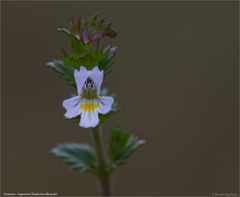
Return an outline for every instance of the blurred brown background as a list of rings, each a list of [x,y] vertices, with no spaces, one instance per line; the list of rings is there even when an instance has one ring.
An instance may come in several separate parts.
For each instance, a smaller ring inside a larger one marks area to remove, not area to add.
[[[59,26],[67,26],[70,17],[77,17],[81,14],[88,17],[97,12],[101,15],[106,15],[112,22],[119,36],[111,43],[118,44],[119,50],[112,72],[104,84],[116,95],[122,110],[109,121],[104,134],[108,135],[111,128],[118,122],[124,123],[124,128],[131,128],[147,140],[147,144],[136,152],[126,165],[118,169],[114,174],[114,195],[210,195],[214,193],[238,193],[238,2],[94,2],[47,2],[2,2],[2,116],[2,168],[1,172],[2,192],[56,192],[60,195],[97,195],[96,178],[87,174],[82,174],[68,170],[67,166],[49,154],[49,150],[58,143],[83,141],[92,143],[90,132],[80,128],[75,124],[63,120],[64,110],[60,104],[74,91],[50,69],[44,64],[54,56],[60,55],[60,47],[68,48],[67,38],[55,30]]]

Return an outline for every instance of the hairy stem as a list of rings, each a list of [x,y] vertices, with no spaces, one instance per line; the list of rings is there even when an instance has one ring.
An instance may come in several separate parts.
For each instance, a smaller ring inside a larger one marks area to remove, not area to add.
[[[101,136],[101,130],[102,130],[101,126],[96,126],[92,131],[94,138],[96,150],[98,165],[98,169],[99,173],[98,173],[102,191],[102,196],[111,196],[111,182],[109,174],[106,168],[106,164],[104,155],[103,142]]]

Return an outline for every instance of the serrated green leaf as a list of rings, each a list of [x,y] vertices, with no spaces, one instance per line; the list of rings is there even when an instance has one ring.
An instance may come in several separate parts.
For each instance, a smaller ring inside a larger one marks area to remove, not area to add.
[[[111,115],[112,115],[116,112],[112,110],[108,113],[106,114],[99,114],[99,125],[102,125],[107,119],[111,117]]]
[[[79,67],[80,69],[80,65],[76,62],[78,61],[74,58],[75,57],[68,55],[66,52],[63,57],[63,64],[68,66],[69,67],[73,68],[74,70],[77,66],[77,69]]]
[[[116,33],[111,28],[111,23],[105,23],[105,17],[101,18],[95,15],[87,20],[81,17],[76,21],[72,19],[70,23],[70,28],[68,29],[61,27],[57,29],[60,32],[64,33],[68,38],[71,45],[72,51],[68,54],[65,52],[62,60],[65,66],[72,67],[70,68],[78,69],[82,66],[86,67],[88,70],[92,70],[96,66],[98,66],[100,70],[103,70],[105,76],[110,72],[113,62],[112,60],[116,53],[116,47],[109,47],[111,46],[104,47],[99,43],[105,36],[112,38],[116,37]]]
[[[98,65],[100,69],[100,70],[104,70],[104,75],[106,76],[110,71],[111,67],[113,63],[113,61],[112,61],[115,56],[117,51],[117,47],[111,47],[109,46],[103,49],[103,54],[101,59],[99,59],[99,61]]]
[[[101,33],[103,37],[106,36],[113,38],[117,36],[117,34],[111,27],[112,24],[108,22],[107,24],[105,21],[106,17],[98,17],[97,13],[96,15],[95,15],[87,20],[83,20],[82,22],[82,26],[86,27],[90,27],[89,26],[93,28],[95,34],[100,33]]]
[[[91,43],[85,43],[81,40],[83,39],[79,39],[73,36],[74,37],[70,37],[70,41],[72,49],[75,55],[78,55],[80,57],[86,56],[85,55],[90,53],[92,51],[92,47],[93,48]]]
[[[87,144],[67,143],[65,144],[60,144],[53,148],[51,152],[52,153],[58,158],[59,158],[64,162],[70,166],[70,169],[75,170],[82,172],[90,172],[94,174],[98,173],[97,172],[97,168],[96,155],[95,151],[91,146]]]
[[[61,77],[65,79],[69,84],[74,86],[75,88],[76,86],[74,76],[74,69],[68,66],[65,66],[63,62],[59,60],[53,60],[55,61],[48,62],[47,65],[52,68],[59,73]]]
[[[140,139],[135,135],[129,132],[124,132],[120,126],[116,126],[112,131],[109,142],[109,156],[110,160],[109,167],[109,171],[111,171],[121,165],[125,164],[127,160],[135,150],[143,144],[145,143],[145,141]]]
[[[57,31],[61,32],[65,34],[70,37],[72,36],[71,30],[70,32],[69,30],[65,28],[60,27],[56,29],[58,30]]]

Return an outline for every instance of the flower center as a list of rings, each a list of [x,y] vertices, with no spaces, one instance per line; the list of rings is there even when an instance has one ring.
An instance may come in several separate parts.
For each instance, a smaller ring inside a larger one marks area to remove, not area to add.
[[[81,104],[80,108],[84,111],[88,112],[93,111],[97,109],[98,109],[99,105],[96,103],[92,103],[94,102],[90,103],[87,103]]]
[[[99,98],[97,94],[97,90],[94,82],[89,76],[86,81],[85,81],[82,89],[81,98],[88,99],[95,99]]]

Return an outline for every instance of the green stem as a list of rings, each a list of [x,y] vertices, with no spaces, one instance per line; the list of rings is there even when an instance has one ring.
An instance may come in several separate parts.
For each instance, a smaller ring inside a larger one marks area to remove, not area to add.
[[[103,144],[101,136],[101,128],[100,126],[96,126],[92,131],[94,138],[96,150],[97,157],[98,163],[98,169],[99,173],[98,174],[101,185],[102,192],[102,196],[111,196],[111,182],[109,174],[106,168],[105,158],[104,157],[104,153]]]

